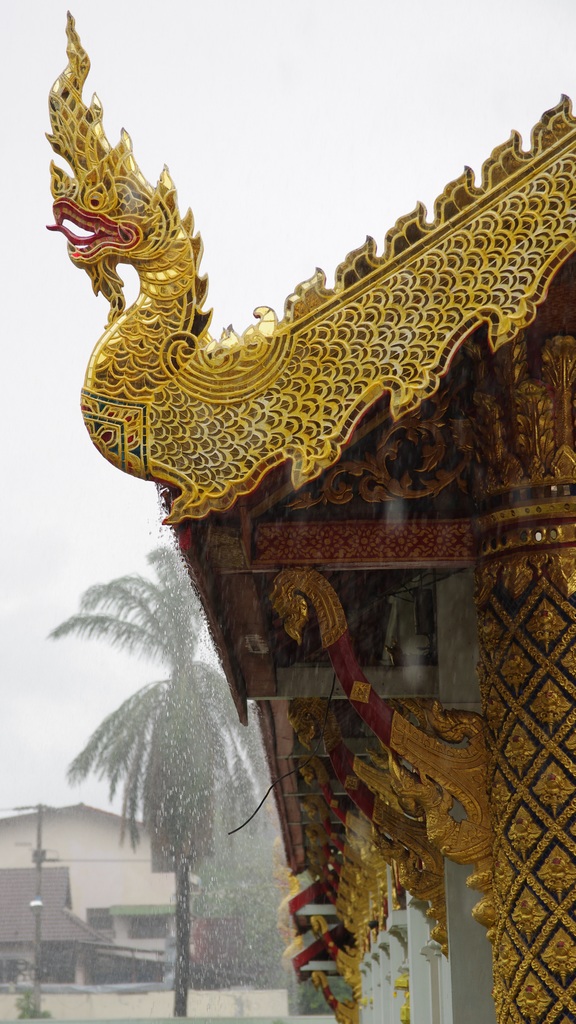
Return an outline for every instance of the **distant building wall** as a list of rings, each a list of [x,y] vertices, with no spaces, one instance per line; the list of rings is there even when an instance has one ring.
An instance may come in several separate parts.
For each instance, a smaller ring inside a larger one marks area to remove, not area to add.
[[[174,994],[169,991],[156,992],[118,993],[44,993],[42,997],[42,1008],[49,1011],[55,1020],[107,1020],[163,1018],[167,1020],[172,1017]],[[269,1018],[276,1020],[288,1017],[288,999],[286,990],[255,991],[241,990],[231,990],[222,992],[212,992],[190,991],[188,1003],[188,1017],[193,1018]],[[0,994],[0,1021],[17,1019],[16,995]]]
[[[152,873],[150,841],[145,832],[141,829],[141,839],[136,851],[132,850],[128,836],[120,846],[120,817],[114,814],[79,805],[55,811],[45,810],[43,821],[43,845],[49,858],[57,858],[58,865],[69,866],[73,913],[85,920],[87,908],[103,908],[124,904],[169,904],[174,894],[174,876],[170,873]],[[36,813],[0,819],[0,867],[32,867],[32,851],[36,843]]]

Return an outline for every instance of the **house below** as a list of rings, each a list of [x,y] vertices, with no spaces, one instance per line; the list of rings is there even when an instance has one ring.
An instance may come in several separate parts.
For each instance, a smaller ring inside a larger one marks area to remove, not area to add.
[[[132,981],[162,981],[164,968],[162,950],[156,953],[119,946],[76,916],[71,909],[69,868],[53,867],[42,871],[41,907],[33,907],[38,898],[36,869],[30,868],[0,868],[0,981],[13,983],[26,976],[32,977],[35,967],[35,913],[41,912],[41,939],[39,951],[39,968],[41,981],[45,983],[86,985]]]
[[[62,808],[41,808],[41,828],[38,832],[38,811],[0,820],[0,982],[12,982],[30,975],[34,961],[35,919],[29,904],[39,896],[41,900],[41,957],[42,979],[45,983],[108,984],[163,981],[173,955],[174,881],[172,873],[153,871],[149,836],[141,827],[139,844],[134,851],[128,842],[121,844],[122,824],[120,816],[81,805]]]

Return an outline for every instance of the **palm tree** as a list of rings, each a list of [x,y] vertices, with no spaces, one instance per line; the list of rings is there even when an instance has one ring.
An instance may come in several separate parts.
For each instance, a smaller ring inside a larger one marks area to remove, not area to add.
[[[56,639],[71,635],[102,639],[121,649],[165,664],[169,677],[144,686],[104,720],[69,767],[68,778],[75,784],[94,772],[108,780],[111,800],[120,784],[123,788],[122,819],[134,847],[138,841],[138,820],[140,816],[152,839],[153,851],[174,869],[176,894],[176,947],[174,1016],[186,1016],[190,973],[190,873],[211,850],[214,797],[216,790],[240,797],[249,778],[251,792],[255,782],[246,745],[241,736],[223,676],[212,666],[197,659],[199,635],[202,627],[201,612],[176,550],[161,547],[147,556],[156,580],[133,574],[90,587],[81,597],[79,611],[52,631],[50,637]],[[201,744],[194,742],[201,734]]]

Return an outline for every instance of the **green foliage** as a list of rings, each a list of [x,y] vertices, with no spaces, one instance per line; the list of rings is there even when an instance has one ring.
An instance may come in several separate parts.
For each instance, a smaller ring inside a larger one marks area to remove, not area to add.
[[[198,641],[202,626],[201,611],[177,551],[161,547],[147,557],[156,577],[155,581],[134,574],[90,587],[80,598],[80,612],[66,620],[49,635],[56,640],[73,634],[88,639],[102,639],[119,648],[162,663],[168,669],[168,678],[144,686],[101,723],[69,768],[69,781],[80,782],[92,772],[108,781],[111,800],[121,785],[123,792],[123,816],[134,847],[138,841],[138,822],[141,817],[151,836],[157,852],[169,861],[184,855],[194,868],[212,851],[212,803],[216,787],[232,795],[239,782],[226,776],[227,761],[223,748],[227,742],[241,754],[232,759],[232,769],[240,775],[248,762],[224,676],[213,667],[197,659]]]
[[[51,1018],[52,1014],[48,1011],[44,1010],[37,1011],[35,1007],[34,996],[32,990],[27,990],[16,998],[16,1007],[18,1010],[18,1019],[44,1019]]]
[[[296,1012],[301,1015],[317,1015],[326,1014],[327,1010],[327,1004],[322,992],[317,990],[310,979],[307,980],[298,985],[297,994],[297,1008]]]

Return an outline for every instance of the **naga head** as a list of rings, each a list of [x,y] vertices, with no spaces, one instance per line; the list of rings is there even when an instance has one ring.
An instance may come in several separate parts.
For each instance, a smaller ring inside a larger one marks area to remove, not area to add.
[[[284,628],[287,634],[300,645],[302,641],[302,632],[308,618],[308,606],[304,595],[296,589],[298,581],[296,573],[287,574],[283,572],[276,578],[271,596],[271,602],[274,610],[283,621]]]
[[[340,728],[334,713],[322,698],[295,698],[290,701],[288,716],[289,721],[301,744],[311,750],[316,742],[321,736],[328,754],[342,739]]]
[[[329,781],[328,773],[321,759],[315,756],[310,756],[300,767],[300,773],[307,785],[312,786],[317,780],[320,785],[327,785]]]
[[[117,146],[111,146],[104,131],[102,105],[95,94],[87,107],[83,100],[82,90],[90,69],[90,61],[82,45],[72,15],[67,16],[67,48],[68,64],[50,91],[49,108],[52,131],[47,137],[55,153],[67,162],[73,174],[51,163],[51,185],[55,223],[49,229],[62,232],[68,240],[68,253],[73,263],[85,269],[90,276],[95,294],[102,292],[111,304],[110,319],[124,309],[122,282],[115,267],[121,262],[132,264],[142,276],[149,266],[157,266],[169,241],[172,261],[179,248],[183,255],[191,255],[196,266],[201,257],[201,240],[192,236],[193,224],[190,210],[182,220],[178,211],[175,188],[165,167],[155,188],[144,178],[133,156],[130,136],[123,130]],[[196,277],[195,301],[198,306],[206,291],[207,279]],[[170,285],[170,266],[164,266],[163,289]],[[175,274],[174,288],[179,288]],[[155,290],[151,280],[148,289]]]

